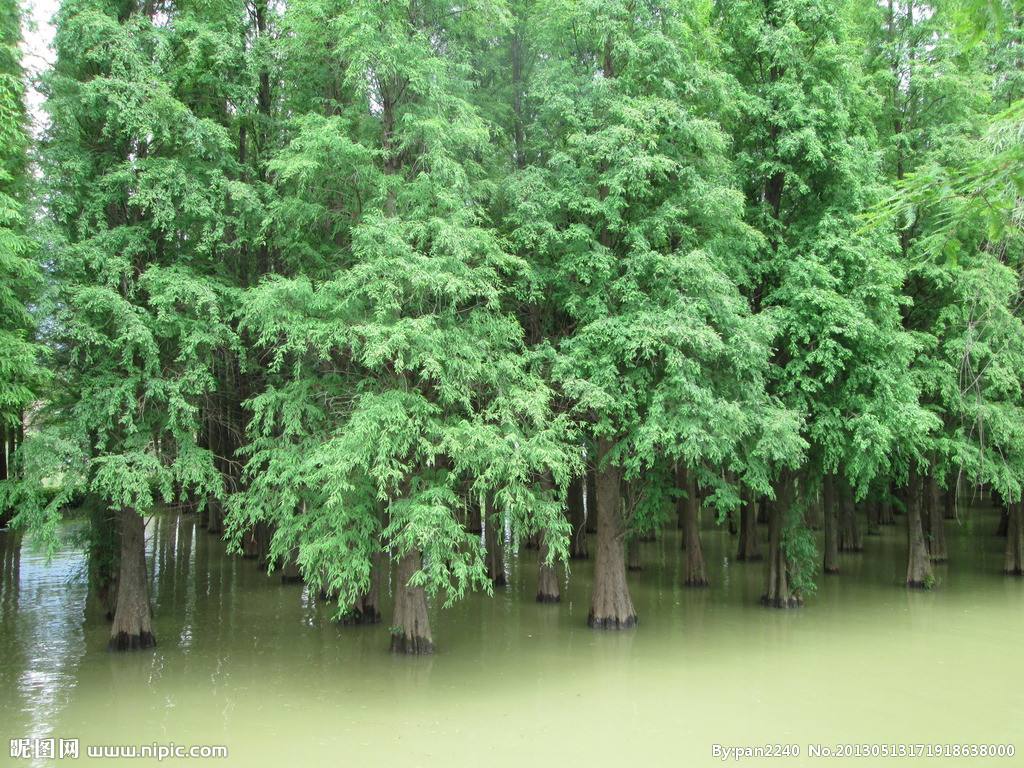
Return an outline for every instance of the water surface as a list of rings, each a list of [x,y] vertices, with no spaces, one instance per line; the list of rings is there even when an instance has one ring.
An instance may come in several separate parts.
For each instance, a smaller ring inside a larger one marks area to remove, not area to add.
[[[281,768],[289,766],[500,766],[713,765],[712,744],[794,743],[802,757],[744,764],[823,765],[806,754],[809,743],[1018,743],[1015,759],[928,759],[914,762],[930,766],[1024,765],[1024,581],[1001,575],[1003,540],[994,536],[995,515],[975,510],[965,522],[948,524],[950,565],[938,567],[939,588],[930,593],[908,592],[899,586],[905,571],[903,530],[889,527],[878,537],[865,537],[866,553],[842,555],[842,576],[822,578],[820,589],[800,611],[775,611],[758,606],[764,564],[734,562],[735,539],[720,528],[704,532],[711,588],[683,589],[679,540],[674,534],[643,546],[644,571],[629,576],[640,625],[634,632],[600,634],[586,627],[592,564],[573,563],[561,606],[536,604],[536,555],[526,551],[510,563],[511,584],[493,596],[473,595],[450,610],[431,610],[437,653],[431,658],[395,658],[388,653],[387,622],[377,627],[339,627],[330,620],[331,610],[300,585],[285,585],[225,550],[189,516],[155,515],[147,527],[157,649],[122,656],[104,651],[109,627],[87,598],[84,561],[69,527],[63,549],[50,563],[5,531],[0,533],[0,764],[32,764],[8,758],[7,739],[18,737],[78,738],[84,744],[224,744],[231,757],[198,763]],[[859,765],[904,763],[864,759]]]

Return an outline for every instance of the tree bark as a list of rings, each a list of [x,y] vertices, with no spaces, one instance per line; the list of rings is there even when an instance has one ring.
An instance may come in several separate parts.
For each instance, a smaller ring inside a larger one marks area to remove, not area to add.
[[[943,493],[943,499],[944,505],[943,514],[945,519],[950,520],[956,519],[956,478],[955,474],[951,474],[947,481],[947,485]]]
[[[116,607],[108,646],[110,650],[121,651],[150,648],[156,645],[148,593],[148,582],[145,558],[145,520],[135,509],[124,509],[119,514],[121,545]]]
[[[427,610],[426,594],[422,587],[410,586],[409,581],[422,566],[422,556],[418,550],[411,550],[399,558],[395,588],[395,598],[392,625],[391,652],[415,655],[423,655],[432,653],[434,648]]]
[[[840,474],[838,481],[840,519],[839,538],[839,551],[844,552],[859,552],[863,550],[863,543],[857,520],[856,508],[853,489],[845,475]]]
[[[1004,571],[1007,575],[1024,576],[1024,500],[1008,504],[1007,538],[1005,552]]]
[[[934,577],[925,539],[921,515],[921,497],[922,483],[917,469],[912,465],[910,472],[906,499],[908,542],[908,566],[906,584],[909,588],[928,589],[933,585]]]
[[[948,558],[944,526],[944,511],[940,489],[934,474],[930,472],[925,481],[925,518],[928,528],[928,536],[927,540],[930,558],[934,562],[945,562]]]
[[[687,497],[684,503],[684,522],[685,570],[684,585],[688,587],[705,587],[709,585],[700,537],[699,520],[700,501],[698,497],[698,490],[695,476],[693,472],[688,470],[686,474],[686,491]]]
[[[823,571],[827,574],[834,574],[839,573],[839,539],[838,535],[839,519],[838,499],[836,493],[836,478],[834,474],[828,472],[823,479],[824,515],[824,556]]]
[[[570,483],[568,491],[568,515],[571,526],[570,558],[574,560],[583,560],[589,557],[587,544],[586,517],[584,503],[584,481],[582,477],[577,477]]]
[[[786,557],[783,545],[783,516],[793,503],[795,490],[794,481],[789,472],[784,472],[779,481],[776,500],[768,503],[769,546],[766,573],[766,589],[761,601],[764,606],[783,609],[798,607],[802,601],[799,595],[793,593],[789,584],[790,565]]]
[[[368,588],[348,609],[341,619],[342,625],[360,625],[375,624],[381,622],[380,599],[380,592],[381,570],[384,559],[382,553],[376,551],[371,557],[371,563]]]
[[[550,550],[546,533],[541,535],[538,553],[538,587],[535,601],[542,603],[556,603],[560,601],[560,588],[556,563],[547,564],[547,558]]]
[[[490,512],[489,503],[485,523],[485,542],[487,562],[488,576],[493,586],[505,586],[507,582],[502,555],[502,539],[501,520],[499,514]]]
[[[620,498],[621,469],[606,463],[606,459],[612,445],[607,439],[599,439],[597,450],[596,494],[597,498],[597,535],[591,608],[588,618],[588,626],[597,629],[627,629],[636,625],[637,618],[628,589],[623,541],[624,531]]]
[[[588,466],[586,477],[586,524],[585,529],[588,534],[595,534],[597,531],[597,520],[598,514],[596,473],[593,466]]]
[[[466,529],[469,533],[480,534],[482,531],[482,514],[479,502],[475,499],[470,501],[468,511]]]
[[[757,524],[757,500],[751,493],[748,498],[744,499],[740,511],[740,521],[737,560],[750,562],[763,560],[760,548]]]

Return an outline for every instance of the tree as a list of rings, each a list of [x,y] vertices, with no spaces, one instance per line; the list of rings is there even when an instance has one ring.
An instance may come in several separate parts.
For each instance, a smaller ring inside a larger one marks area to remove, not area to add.
[[[429,653],[434,646],[425,600],[442,591],[449,603],[470,589],[490,587],[478,537],[464,526],[469,501],[500,513],[518,537],[544,530],[550,559],[566,557],[568,528],[559,504],[574,466],[571,423],[550,415],[548,386],[533,370],[518,321],[503,308],[506,290],[527,265],[504,250],[492,231],[481,225],[481,157],[487,150],[488,127],[473,107],[466,47],[502,22],[501,5],[485,3],[453,12],[444,3],[292,4],[283,22],[306,47],[326,24],[338,64],[322,75],[333,90],[312,100],[293,122],[291,138],[272,163],[285,204],[305,215],[317,236],[313,243],[294,242],[289,250],[296,258],[318,253],[323,266],[292,278],[270,278],[248,292],[243,327],[270,359],[268,386],[249,401],[254,414],[246,472],[248,485],[228,519],[234,535],[258,521],[274,524],[271,557],[280,559],[293,550],[306,583],[338,596],[341,616],[367,592],[379,551],[398,561],[391,649],[406,653]]]

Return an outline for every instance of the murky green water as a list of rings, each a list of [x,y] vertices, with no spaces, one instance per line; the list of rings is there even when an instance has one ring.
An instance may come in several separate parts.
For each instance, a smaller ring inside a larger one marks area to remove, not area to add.
[[[951,565],[939,567],[940,589],[924,595],[898,587],[905,571],[902,528],[887,528],[881,537],[866,537],[866,554],[843,556],[843,576],[828,578],[801,611],[780,612],[759,607],[763,565],[733,562],[733,539],[720,529],[705,533],[712,588],[682,589],[677,538],[644,545],[645,571],[630,576],[641,625],[635,632],[605,634],[586,628],[591,565],[576,562],[561,606],[536,605],[533,552],[511,563],[511,586],[492,597],[474,596],[454,608],[431,615],[439,653],[425,660],[390,656],[385,627],[343,628],[299,585],[283,585],[250,562],[225,556],[222,545],[186,517],[160,516],[148,526],[157,650],[125,655],[106,653],[107,624],[86,607],[84,560],[70,545],[49,565],[26,546],[15,564],[10,535],[3,532],[4,562],[0,590],[0,764],[33,764],[9,759],[6,740],[17,737],[79,738],[85,744],[224,744],[231,750],[226,764],[244,766],[542,766],[697,766],[722,764],[712,757],[712,744],[794,743],[801,748],[801,758],[744,761],[748,764],[822,765],[806,755],[809,743],[1016,743],[1017,757],[997,760],[931,758],[913,762],[925,765],[1024,765],[1024,581],[1001,576],[1002,540],[993,536],[995,517],[975,512],[967,523],[949,526]],[[859,766],[904,764],[904,760],[848,759]]]

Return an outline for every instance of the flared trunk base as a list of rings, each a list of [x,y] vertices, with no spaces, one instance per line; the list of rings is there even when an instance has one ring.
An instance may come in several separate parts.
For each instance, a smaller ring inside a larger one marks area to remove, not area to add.
[[[434,651],[434,646],[431,640],[423,637],[415,636],[407,636],[403,634],[392,634],[390,649],[392,653],[408,655],[431,655]]]
[[[771,597],[764,594],[761,598],[761,604],[765,607],[779,609],[787,609],[798,608],[802,606],[803,602],[799,597],[792,595],[787,598]]]
[[[629,615],[624,618],[610,617],[596,617],[591,613],[588,617],[587,623],[590,628],[601,630],[624,630],[631,629],[637,626],[638,620],[637,615]]]

